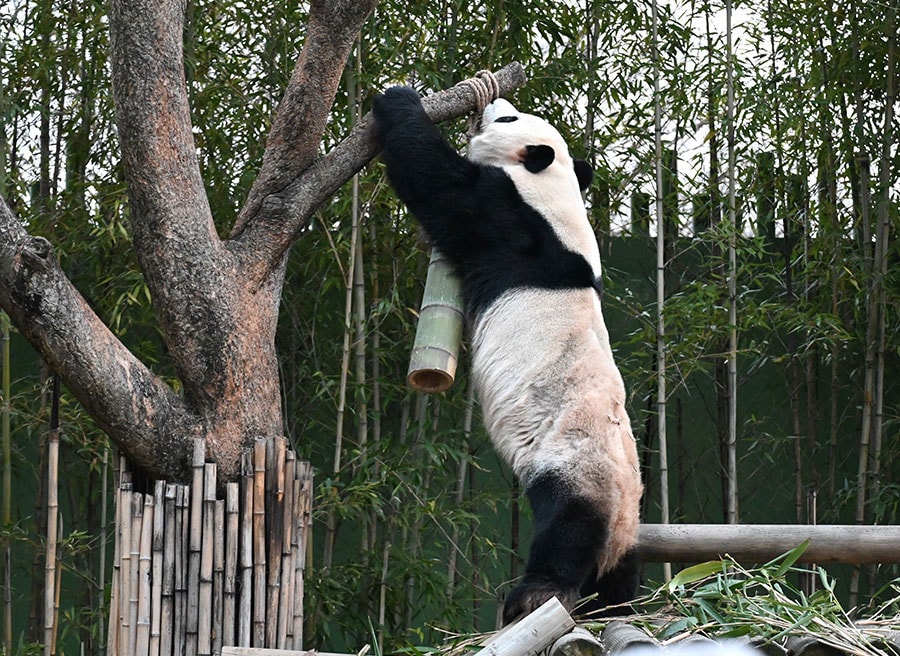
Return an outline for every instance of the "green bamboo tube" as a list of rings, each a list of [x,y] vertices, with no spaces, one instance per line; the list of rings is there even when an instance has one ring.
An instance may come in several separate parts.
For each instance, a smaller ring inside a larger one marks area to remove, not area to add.
[[[442,392],[450,388],[454,382],[463,327],[464,316],[461,283],[453,271],[451,263],[437,250],[433,248],[429,264],[414,344],[411,354],[407,380],[410,386],[419,391],[430,393]]]

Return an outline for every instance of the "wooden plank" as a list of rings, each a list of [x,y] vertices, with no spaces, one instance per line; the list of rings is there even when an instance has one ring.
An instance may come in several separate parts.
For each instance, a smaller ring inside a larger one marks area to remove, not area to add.
[[[638,557],[645,562],[677,562],[690,563],[716,559],[727,555],[740,562],[766,562],[795,548],[809,538],[810,544],[798,562],[823,564],[830,563],[858,564],[879,563],[900,563],[900,526],[818,525],[774,525],[672,524],[664,525],[642,524],[639,529]]]

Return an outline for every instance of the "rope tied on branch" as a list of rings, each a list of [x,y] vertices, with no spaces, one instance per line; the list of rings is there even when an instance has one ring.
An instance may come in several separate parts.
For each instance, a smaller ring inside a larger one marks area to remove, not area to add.
[[[477,72],[475,76],[461,81],[456,86],[469,88],[475,96],[476,104],[476,109],[470,116],[468,122],[467,137],[471,138],[479,129],[482,114],[486,106],[500,97],[500,85],[494,74],[489,70],[484,69]]]

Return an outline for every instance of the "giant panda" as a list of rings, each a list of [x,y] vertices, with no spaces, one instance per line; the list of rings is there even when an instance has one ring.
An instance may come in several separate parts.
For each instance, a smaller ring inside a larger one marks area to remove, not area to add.
[[[480,132],[471,139],[467,159],[457,153],[430,122],[414,89],[395,86],[373,100],[374,128],[390,183],[436,247],[448,257],[461,279],[472,355],[472,375],[487,430],[493,444],[521,482],[533,511],[534,531],[524,576],[505,599],[504,624],[527,614],[555,595],[570,611],[582,597],[596,593],[594,608],[629,601],[635,595],[639,577],[635,548],[642,488],[636,447],[626,410],[623,380],[615,364],[601,310],[601,263],[597,241],[588,220],[581,193],[590,183],[593,173],[585,161],[573,160],[561,135],[546,120],[517,111],[508,101],[497,99],[484,110]]]

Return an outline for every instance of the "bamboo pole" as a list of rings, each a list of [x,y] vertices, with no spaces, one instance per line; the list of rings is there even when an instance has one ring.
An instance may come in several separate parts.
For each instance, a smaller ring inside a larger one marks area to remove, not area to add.
[[[674,524],[664,525],[642,524],[639,529],[638,555],[641,560],[651,562],[696,562],[720,558],[725,555],[742,562],[767,562],[795,548],[807,540],[811,542],[797,562],[858,564],[871,563],[900,563],[900,526],[816,525],[736,525]]]
[[[211,633],[212,617],[213,557],[215,537],[215,507],[216,499],[217,467],[216,463],[205,463],[203,469],[201,540],[198,597],[197,656],[211,656],[212,650],[212,637]]]
[[[150,579],[152,583],[151,594],[151,610],[150,643],[149,656],[160,656],[160,638],[163,583],[164,579],[163,567],[165,540],[165,498],[166,486],[165,481],[155,481],[153,501],[154,509],[152,531],[152,558]]]
[[[309,461],[298,461],[294,495],[297,505],[297,515],[298,527],[296,548],[292,543],[295,565],[293,615],[294,620],[293,635],[294,649],[302,648],[303,642],[304,605],[303,601],[305,568],[309,551],[312,545],[312,513],[313,471]]]
[[[150,649],[152,581],[151,577],[152,555],[152,541],[155,510],[153,496],[148,494],[137,495],[142,501],[140,539],[138,545],[138,578],[136,584],[138,592],[135,651],[132,653],[143,655],[148,654]]]
[[[550,646],[559,638],[572,630],[575,626],[575,622],[556,597],[553,597],[529,614],[495,634],[482,648],[481,652],[493,656],[526,656],[532,654],[538,654]]]
[[[265,485],[266,445],[265,440],[257,440],[254,445],[253,460],[254,466],[253,489],[253,513],[252,517],[253,535],[253,578],[252,647],[265,647],[266,631],[266,560]]]
[[[2,322],[2,378],[2,440],[3,462],[3,505],[2,520],[4,526],[11,526],[12,471],[11,464],[11,429],[10,425],[11,403],[11,384],[10,321],[5,312],[0,312],[0,322]],[[12,606],[11,583],[11,542],[7,539],[4,543],[3,641],[6,654],[12,654]]]
[[[55,427],[50,430],[48,447],[47,537],[45,557],[44,652],[46,656],[53,654],[54,612],[54,600],[58,535],[58,477],[59,433]]]
[[[296,534],[296,515],[294,511],[294,486],[296,458],[292,451],[287,451],[285,455],[284,470],[284,483],[283,518],[282,523],[284,528],[281,545],[281,564],[282,580],[281,597],[282,601],[278,608],[278,628],[279,642],[276,646],[280,649],[293,648],[293,583],[295,570],[293,561],[292,536]]]
[[[226,488],[226,501],[225,510],[226,518],[225,557],[223,623],[222,640],[224,645],[234,645],[236,636],[235,628],[236,624],[235,610],[236,606],[239,532],[239,483],[227,483]]]
[[[160,651],[163,656],[171,656],[173,641],[175,600],[174,602],[175,588],[176,525],[175,517],[176,509],[177,486],[169,484],[165,489],[164,514],[164,537],[163,560],[160,584],[161,601],[160,624]]]
[[[121,568],[122,546],[122,537],[119,531],[124,524],[122,520],[122,514],[124,490],[126,483],[122,481],[116,491],[114,513],[114,544],[113,567],[111,579],[111,587],[108,630],[106,645],[106,653],[115,655],[119,654],[118,641],[120,633],[121,616],[120,611],[120,586],[122,579]]]
[[[238,646],[251,647],[252,637],[252,599],[251,592],[252,588],[253,522],[254,503],[253,486],[254,477],[252,452],[248,452],[243,455],[241,489],[243,504],[241,511],[239,564],[240,568],[241,594],[239,598],[238,627]]]
[[[220,654],[223,643],[223,637],[225,558],[225,501],[216,499],[214,507],[214,535],[213,576],[212,621],[211,631],[212,635],[212,654]]]
[[[419,316],[413,348],[411,353],[407,381],[412,388],[422,392],[433,393],[445,391],[453,385],[458,361],[458,351],[462,335],[464,314],[461,283],[454,273],[452,265],[438,249],[432,249]]]
[[[197,656],[198,645],[201,553],[203,540],[203,506],[205,451],[205,441],[196,437],[194,444],[192,467],[192,479],[190,491],[189,542],[187,592],[186,630],[185,634],[186,644],[185,656]]]
[[[129,578],[128,615],[129,621],[127,649],[127,654],[135,654],[137,639],[138,605],[140,592],[139,581],[141,533],[143,516],[143,495],[135,491],[131,496],[131,512],[130,521],[131,527],[130,538],[129,568],[126,573]]]
[[[100,594],[99,609],[99,622],[98,641],[100,641],[100,654],[105,656],[107,652],[107,645],[102,642],[105,635],[104,622],[108,612],[109,619],[113,617],[108,608],[104,608],[106,584],[107,558],[107,542],[108,530],[107,517],[109,500],[108,495],[109,449],[108,440],[103,452],[101,468],[101,494],[100,527],[99,567],[98,580],[98,589]]]
[[[187,561],[189,497],[190,491],[186,486],[178,485],[176,494],[175,565],[175,621],[173,637],[173,653],[179,655],[184,654],[186,646],[187,588]]]
[[[268,536],[268,545],[266,563],[267,567],[266,622],[266,641],[264,647],[275,647],[284,642],[280,637],[278,618],[281,601],[281,557],[284,527],[283,520],[285,441],[281,438],[266,440],[266,532]]]

